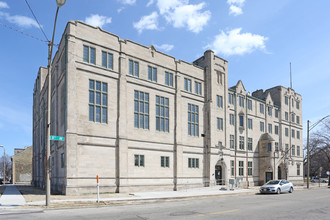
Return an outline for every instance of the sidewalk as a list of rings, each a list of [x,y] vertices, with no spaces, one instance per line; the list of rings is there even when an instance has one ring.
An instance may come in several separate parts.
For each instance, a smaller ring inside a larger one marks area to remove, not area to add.
[[[6,188],[3,194],[0,199],[0,209],[12,208],[24,205],[26,204],[24,197],[21,194],[16,187],[17,186],[11,185],[6,185]]]
[[[129,193],[107,194],[100,194],[100,204],[105,205],[137,201],[145,202],[159,200],[174,199],[197,198],[213,196],[244,195],[255,194],[259,192],[259,187],[251,187],[247,189],[239,188],[235,188],[230,191],[228,187],[220,186],[212,186],[208,187],[204,187],[187,189],[176,191],[164,191],[142,192]],[[40,194],[40,192],[32,191],[35,193],[40,195],[32,200],[26,202],[24,198],[14,185],[7,185],[4,193],[0,199],[0,209],[5,209],[17,207],[26,208],[32,207],[36,208],[45,205],[44,195]],[[58,207],[65,207],[91,205],[97,205],[97,194],[92,194],[87,197],[83,195],[73,197],[67,196],[59,196],[51,195],[51,202],[52,208]],[[295,190],[303,190],[307,188],[304,186],[295,186]],[[311,186],[311,188],[320,188],[317,186]],[[28,193],[23,191],[26,197]],[[32,188],[31,190],[36,190]]]

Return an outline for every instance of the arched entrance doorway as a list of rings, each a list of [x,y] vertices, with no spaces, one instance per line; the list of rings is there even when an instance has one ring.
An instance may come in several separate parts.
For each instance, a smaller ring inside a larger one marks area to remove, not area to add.
[[[220,165],[216,165],[215,168],[215,175],[216,185],[223,185],[224,182],[223,179],[222,166]]]

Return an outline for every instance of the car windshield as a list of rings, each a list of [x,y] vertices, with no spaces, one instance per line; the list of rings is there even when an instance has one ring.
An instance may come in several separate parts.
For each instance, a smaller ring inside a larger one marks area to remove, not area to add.
[[[267,185],[275,185],[279,183],[281,181],[277,180],[273,180],[275,181],[270,181],[265,184]]]

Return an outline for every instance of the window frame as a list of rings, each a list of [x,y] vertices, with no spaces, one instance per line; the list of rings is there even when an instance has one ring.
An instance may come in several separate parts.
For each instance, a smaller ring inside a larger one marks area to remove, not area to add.
[[[162,132],[169,132],[170,115],[169,104],[169,98],[161,96],[156,95],[155,107],[156,107],[155,111],[156,123],[156,130]]]

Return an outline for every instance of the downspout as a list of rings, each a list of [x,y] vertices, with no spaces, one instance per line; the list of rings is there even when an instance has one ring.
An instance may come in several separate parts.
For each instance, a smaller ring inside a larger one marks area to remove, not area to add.
[[[245,128],[246,130],[246,144],[247,142],[246,147],[246,175],[247,187],[249,187],[248,172],[248,98],[246,94],[245,98],[246,96],[245,108],[246,114],[245,112],[246,120]]]
[[[234,116],[235,132],[235,137],[234,141],[235,141],[234,145],[235,149],[235,162],[234,166],[235,174],[235,180],[237,176],[237,171],[236,166],[237,160],[236,162],[237,158],[237,104],[236,91],[234,91],[234,110],[235,114]]]
[[[175,87],[174,106],[174,150],[173,148],[174,153],[173,158],[174,156],[173,165],[173,191],[177,191],[177,165],[178,167],[177,154],[177,105],[178,87],[178,70],[177,61],[175,61],[176,70],[175,71]]]

